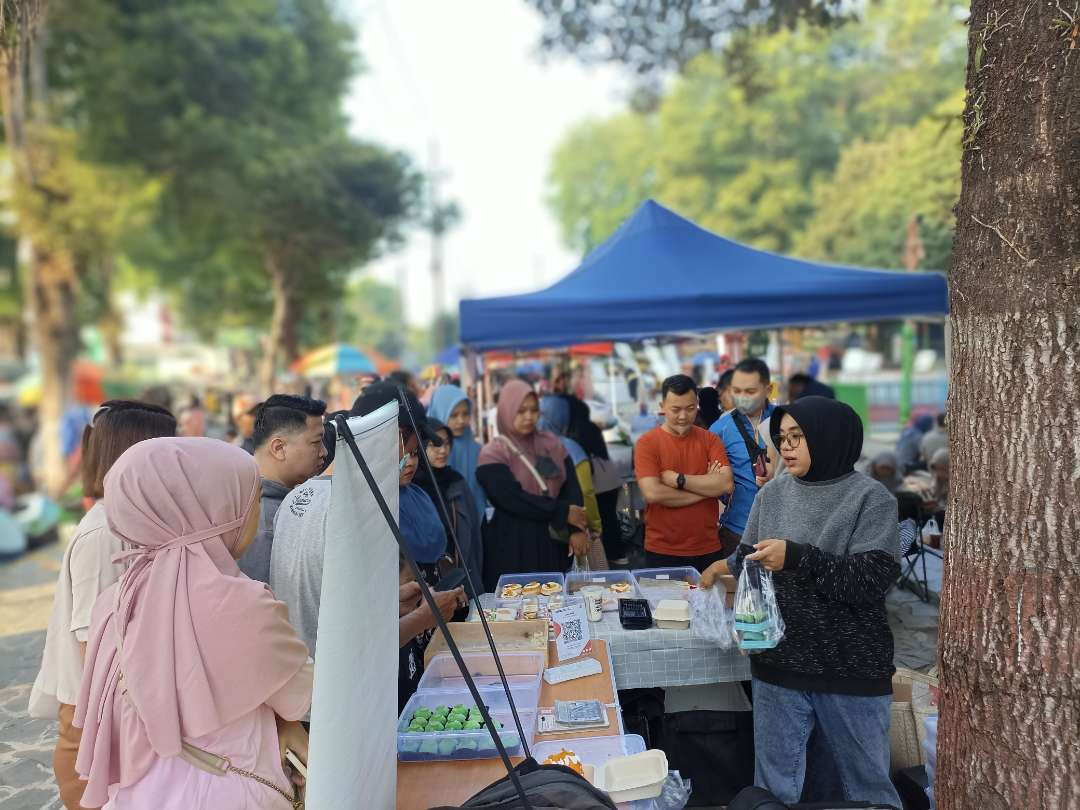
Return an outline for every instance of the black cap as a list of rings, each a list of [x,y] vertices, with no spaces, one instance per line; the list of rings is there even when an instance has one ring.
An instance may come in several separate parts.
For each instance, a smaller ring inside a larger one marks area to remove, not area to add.
[[[353,404],[350,414],[354,416],[369,414],[390,402],[395,400],[399,402],[398,417],[399,427],[412,431],[412,423],[409,417],[410,410],[423,439],[436,446],[442,446],[442,440],[429,425],[426,415],[426,410],[414,393],[404,388],[399,389],[395,383],[384,381],[367,386]]]

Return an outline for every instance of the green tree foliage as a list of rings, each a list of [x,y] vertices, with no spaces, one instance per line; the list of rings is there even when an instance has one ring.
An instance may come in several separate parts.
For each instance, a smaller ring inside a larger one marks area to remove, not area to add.
[[[603,121],[585,122],[569,131],[552,159],[550,200],[568,245],[586,250],[604,238],[647,196],[653,196],[712,230],[765,249],[790,252],[805,244],[801,236],[826,199],[814,189],[830,182],[847,147],[857,142],[881,143],[928,120],[941,130],[940,105],[962,88],[965,57],[964,31],[956,6],[931,0],[885,0],[869,5],[862,20],[835,28],[801,24],[765,35],[745,33],[735,36],[722,53],[704,53],[688,64],[651,113],[625,112]],[[909,208],[891,227],[900,235],[911,213],[922,212],[928,222],[945,222],[952,202],[935,195],[935,210],[926,198],[899,200],[861,199],[864,205],[882,205],[880,217]],[[912,160],[911,189],[922,187],[919,171],[954,173],[959,160],[959,145],[945,137],[933,156],[946,167],[922,167]],[[888,241],[847,261],[892,258],[874,263],[895,266],[899,254],[888,247],[898,238],[890,230]]]
[[[268,385],[277,363],[295,357],[301,349],[298,328],[308,308],[333,309],[322,305],[342,293],[346,274],[396,238],[400,226],[413,212],[419,181],[404,156],[348,138],[340,104],[357,62],[349,28],[336,19],[328,0],[242,0],[223,4],[206,0],[181,0],[166,4],[145,0],[69,0],[58,37],[63,44],[56,72],[70,92],[69,115],[83,124],[85,150],[97,160],[139,168],[166,179],[156,232],[137,262],[159,271],[162,279],[182,293],[186,312],[203,334],[238,320],[263,324],[270,315],[272,339],[263,378]]]
[[[708,3],[689,0],[527,0],[544,18],[541,46],[545,50],[572,53],[587,62],[615,61],[627,65],[642,75],[670,69],[681,70],[698,54],[716,49],[735,31],[763,26],[772,29],[805,21],[822,26],[845,19],[845,2],[841,0],[714,0]]]
[[[550,174],[551,190],[548,202],[559,220],[565,241],[586,253],[608,236],[634,209],[640,201],[656,193],[654,158],[656,127],[650,118],[626,112],[606,120],[585,120],[569,131],[555,151]]]
[[[372,347],[390,359],[399,360],[406,347],[408,338],[402,299],[398,288],[369,277],[352,279],[348,284],[340,333],[341,341],[354,345]]]
[[[936,116],[928,116],[914,126],[900,128],[880,141],[855,141],[844,150],[834,175],[815,190],[815,213],[796,243],[796,253],[807,257],[873,267],[895,267],[905,244],[905,224],[914,214],[922,217],[921,233],[926,254],[923,267],[944,270],[951,265],[951,249],[955,220],[952,209],[960,193],[961,110],[963,105],[963,94],[958,94],[940,107]]]

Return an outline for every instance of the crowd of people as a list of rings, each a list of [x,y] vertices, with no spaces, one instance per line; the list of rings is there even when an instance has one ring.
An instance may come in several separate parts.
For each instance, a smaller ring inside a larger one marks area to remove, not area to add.
[[[523,379],[508,380],[499,391],[493,422],[477,438],[477,403],[450,382],[424,393],[426,409],[410,377],[367,383],[347,411],[329,412],[324,401],[278,393],[259,402],[237,396],[232,402],[233,434],[206,439],[207,417],[194,399],[174,416],[166,406],[141,401],[109,400],[92,413],[82,432],[79,465],[89,507],[64,555],[42,663],[30,700],[30,714],[60,722],[53,766],[65,807],[272,808],[292,799],[304,780],[283,756],[286,748],[305,761],[313,665],[317,652],[324,549],[336,451],[335,416],[364,416],[397,401],[399,528],[443,619],[464,619],[469,602],[507,573],[602,569],[629,562],[616,507],[623,481],[586,403],[560,385],[542,394]],[[853,471],[862,449],[862,425],[851,409],[809,384],[785,407],[770,401],[771,376],[765,362],[749,358],[721,377],[719,387],[700,389],[684,374],[663,381],[659,414],[644,413],[633,465],[645,502],[645,558],[649,567],[694,566],[708,587],[752,558],[776,573],[778,602],[788,628],[782,645],[753,659],[758,782],[781,797],[799,796],[809,730],[817,726],[832,743],[852,798],[889,799],[887,742],[892,643],[884,613],[884,593],[897,574],[897,493],[917,470],[904,468],[898,457],[875,457],[867,476]],[[436,619],[402,554],[399,583],[399,709],[416,689]],[[925,494],[942,504],[947,493],[947,450],[926,426],[915,443],[928,468]]]
[[[863,422],[851,407],[836,400],[832,389],[802,374],[788,380],[788,404],[773,403],[770,368],[761,359],[747,358],[722,375],[716,388],[698,388],[691,377],[679,374],[663,381],[660,424],[642,434],[635,445],[635,476],[645,500],[645,551],[650,567],[691,566],[702,572],[702,586],[710,588],[726,575],[740,576],[748,559],[773,572],[777,605],[786,625],[784,639],[774,648],[751,658],[755,737],[755,783],[785,802],[799,802],[808,775],[832,769],[839,778],[834,797],[901,806],[889,772],[889,737],[893,666],[893,640],[886,616],[885,595],[899,575],[905,482],[920,474],[915,466],[921,457],[931,471],[922,488],[922,510],[943,508],[947,492],[948,440],[922,416],[901,438],[901,447],[917,446],[905,479],[895,455],[876,456],[865,473],[856,471],[863,447]],[[827,768],[807,759],[814,752],[829,759]]]

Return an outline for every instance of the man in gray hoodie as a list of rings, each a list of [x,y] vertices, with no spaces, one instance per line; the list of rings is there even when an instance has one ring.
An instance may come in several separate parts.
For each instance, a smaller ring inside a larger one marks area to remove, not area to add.
[[[240,569],[252,579],[269,583],[275,518],[282,501],[294,487],[321,473],[326,465],[327,452],[323,440],[324,429],[323,422],[326,406],[325,402],[304,397],[285,395],[272,395],[256,409],[253,438],[255,449],[254,456],[260,472],[262,491],[259,529],[254,541],[238,562]]]

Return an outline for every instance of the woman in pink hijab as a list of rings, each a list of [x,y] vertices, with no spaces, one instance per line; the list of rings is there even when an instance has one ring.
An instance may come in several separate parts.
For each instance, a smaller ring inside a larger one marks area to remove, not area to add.
[[[82,800],[84,807],[173,809],[288,810],[294,791],[281,762],[285,743],[306,761],[306,735],[298,722],[310,707],[312,672],[307,649],[288,622],[286,607],[261,583],[248,579],[234,563],[253,539],[258,521],[259,476],[253,458],[240,448],[206,438],[162,438],[139,442],[120,457],[105,479],[105,510],[110,530],[129,550],[120,555],[129,566],[119,582],[103,592],[94,607],[84,673],[74,723],[84,728],[76,768],[87,784]]]
[[[484,584],[488,591],[493,591],[500,576],[509,573],[563,571],[568,568],[571,553],[581,556],[588,552],[587,518],[576,473],[560,439],[552,433],[538,429],[539,405],[537,396],[525,381],[511,380],[500,389],[497,411],[498,436],[484,446],[478,457],[476,476],[495,512],[484,526]],[[569,545],[553,538],[550,529],[561,535],[569,531]]]

